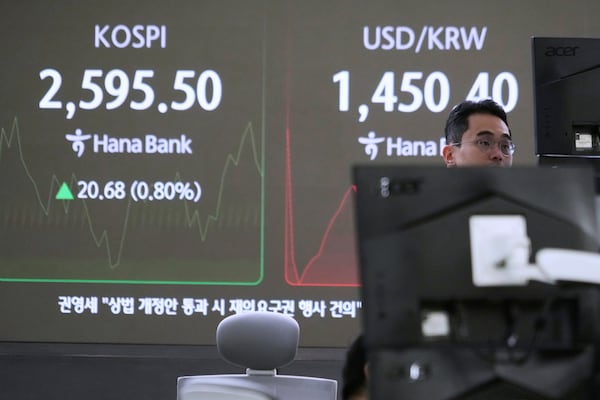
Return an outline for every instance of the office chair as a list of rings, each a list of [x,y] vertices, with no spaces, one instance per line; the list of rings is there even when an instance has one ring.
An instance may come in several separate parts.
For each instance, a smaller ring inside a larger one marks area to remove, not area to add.
[[[277,369],[291,363],[296,355],[299,339],[299,325],[292,317],[277,313],[267,312],[252,312],[232,315],[222,320],[217,327],[216,336],[217,348],[222,358],[235,365],[246,368],[245,374],[200,375],[179,377],[177,381],[177,400],[332,400],[337,399],[337,381],[330,379],[302,376],[286,375],[277,375]]]
[[[194,400],[279,400],[275,397],[273,388],[251,382],[238,379],[231,379],[228,377],[209,376],[191,377],[192,378],[199,378],[181,385],[178,389],[177,399]]]

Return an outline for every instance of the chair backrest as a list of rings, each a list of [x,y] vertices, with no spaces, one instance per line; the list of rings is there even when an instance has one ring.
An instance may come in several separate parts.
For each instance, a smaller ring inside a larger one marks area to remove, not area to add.
[[[330,379],[304,376],[278,375],[277,369],[291,363],[296,356],[299,340],[299,325],[292,317],[282,314],[270,312],[251,312],[232,315],[221,321],[217,327],[216,340],[218,351],[225,360],[235,365],[247,368],[245,374],[200,375],[179,377],[177,384],[177,400],[236,399],[318,400],[337,400],[337,381]],[[234,397],[233,393],[222,394],[227,391],[234,392],[238,396],[251,396],[249,397]]]
[[[252,312],[232,315],[221,321],[217,327],[216,334],[216,342],[219,353],[225,360],[235,365],[259,371],[273,370],[289,364],[293,361],[296,355],[299,341],[299,326],[296,320],[287,315],[271,312]]]
[[[229,378],[225,375],[220,376],[216,375],[212,376],[208,375],[207,376],[189,377],[185,377],[178,385],[177,398],[188,400],[278,400],[271,388],[246,380]]]

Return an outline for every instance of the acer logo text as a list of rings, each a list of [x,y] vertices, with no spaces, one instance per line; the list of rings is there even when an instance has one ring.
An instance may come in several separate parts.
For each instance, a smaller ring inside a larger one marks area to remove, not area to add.
[[[577,51],[579,48],[579,46],[559,46],[555,47],[553,46],[549,46],[545,48],[545,53],[544,51],[545,56],[551,57],[556,56],[575,56]]]

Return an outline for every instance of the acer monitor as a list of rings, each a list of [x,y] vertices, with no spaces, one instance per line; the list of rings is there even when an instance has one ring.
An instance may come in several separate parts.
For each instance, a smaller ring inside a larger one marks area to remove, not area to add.
[[[532,37],[532,63],[535,121],[535,150],[540,164],[557,166],[564,165],[590,165],[596,170],[597,189],[600,194],[600,38],[552,37]]]
[[[477,399],[597,399],[597,354],[600,337],[600,295],[596,285],[561,282],[554,284],[532,281],[520,286],[495,285],[484,287],[473,284],[469,220],[478,216],[517,216],[525,220],[532,255],[544,248],[559,248],[598,253],[598,230],[595,222],[593,174],[590,168],[561,168],[527,167],[500,168],[478,167],[452,169],[429,166],[360,165],[353,168],[353,181],[356,186],[355,209],[364,312],[363,325],[368,356],[371,400],[410,399],[416,400]],[[492,248],[500,247],[513,238],[510,231],[507,237],[487,236]]]

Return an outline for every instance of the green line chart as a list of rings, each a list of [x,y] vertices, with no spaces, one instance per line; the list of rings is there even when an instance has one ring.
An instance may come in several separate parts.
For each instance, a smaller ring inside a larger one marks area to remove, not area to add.
[[[172,201],[135,200],[129,195],[118,201],[80,199],[82,176],[91,174],[71,171],[68,175],[52,172],[44,179],[37,178],[31,170],[18,119],[14,118],[11,129],[0,129],[0,185],[13,189],[0,194],[0,231],[8,240],[3,240],[0,262],[0,281],[125,283],[236,285],[257,285],[263,278],[263,189],[264,169],[260,143],[252,124],[248,122],[241,132],[237,147],[224,153],[221,171],[215,171],[202,187],[203,200],[198,202],[177,198]],[[183,181],[194,167],[184,165],[161,179],[175,182]],[[66,185],[74,196],[74,200],[56,200],[57,194]]]

